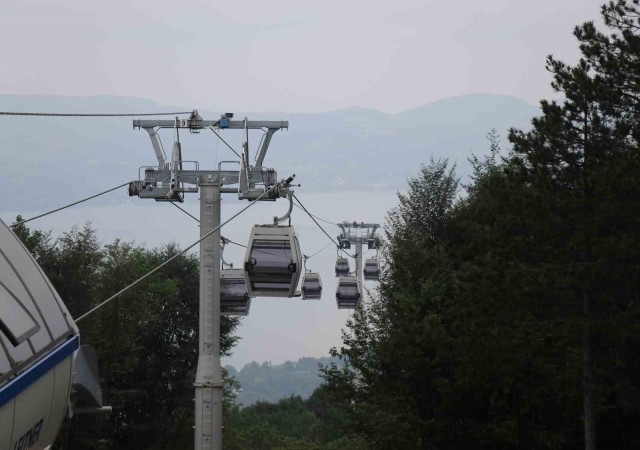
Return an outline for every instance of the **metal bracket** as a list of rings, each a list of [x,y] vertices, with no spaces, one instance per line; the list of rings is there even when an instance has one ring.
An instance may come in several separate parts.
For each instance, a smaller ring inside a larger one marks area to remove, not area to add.
[[[290,216],[293,208],[293,201],[292,197],[293,195],[293,191],[287,188],[286,189],[286,196],[289,201],[289,207],[287,213],[283,216],[279,218],[279,217],[275,216],[273,220],[273,224],[276,225],[286,220],[291,217]]]
[[[220,254],[222,265],[223,270],[225,267],[229,269],[233,269],[233,263],[228,263],[225,261],[223,253],[225,248],[226,244],[230,242],[229,240],[221,236],[221,249]]]
[[[175,120],[176,125],[175,129],[176,133],[172,151],[170,167],[171,176],[170,180],[169,191],[167,195],[167,199],[176,200],[182,203],[184,200],[184,195],[181,191],[182,186],[177,175],[182,171],[182,162],[181,145],[179,139],[179,130],[178,126],[179,120],[177,116]],[[193,112],[197,115],[197,110]]]
[[[278,130],[288,128],[288,121],[269,121],[231,120],[234,114],[230,113],[223,114],[217,121],[204,120],[195,109],[189,119],[159,120],[133,120],[133,128],[143,128],[148,132],[159,164],[145,172],[145,180],[131,183],[129,190],[129,195],[137,195],[143,198],[153,198],[159,201],[183,201],[183,192],[197,192],[199,174],[198,170],[184,170],[180,144],[177,138],[170,160],[168,162],[157,132],[161,128],[174,128],[177,136],[179,128],[187,128],[194,134],[206,127],[213,129],[239,129],[244,131],[243,148],[240,157],[240,171],[225,177],[224,184],[239,184],[238,199],[255,200],[279,182],[276,171],[270,168],[263,168],[264,159],[273,135]],[[249,133],[251,129],[267,130],[256,152],[256,163],[253,167],[250,163],[249,144]],[[260,200],[272,200],[287,195],[279,188]],[[195,184],[196,188],[184,188],[184,184]]]

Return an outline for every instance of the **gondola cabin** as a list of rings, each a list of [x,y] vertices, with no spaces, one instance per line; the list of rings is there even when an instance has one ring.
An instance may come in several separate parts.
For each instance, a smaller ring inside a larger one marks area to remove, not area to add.
[[[251,298],[249,297],[243,269],[226,269],[221,271],[221,276],[220,285],[221,289],[220,294],[220,309],[222,315],[239,315],[244,316],[248,315],[251,303]]]
[[[365,280],[379,280],[380,270],[379,262],[377,258],[368,258],[365,261],[363,272]]]
[[[0,450],[37,450],[46,448],[53,443],[58,432],[69,400],[72,380],[74,352],[79,348],[79,335],[77,327],[57,293],[34,259],[10,229],[0,220]]]
[[[343,276],[349,276],[350,271],[348,258],[345,258],[340,257],[336,259],[335,269],[335,273],[336,277]]]
[[[293,226],[271,225],[254,225],[250,237],[244,262],[244,273],[248,291],[250,297],[262,296],[271,297],[292,297],[296,295],[296,290],[302,269],[302,255]]]
[[[310,272],[304,274],[301,288],[303,300],[312,299],[321,299],[322,285],[319,273],[314,273]]]
[[[336,293],[337,309],[354,309],[361,304],[361,288],[359,280],[355,277],[347,277],[341,276],[339,278]]]

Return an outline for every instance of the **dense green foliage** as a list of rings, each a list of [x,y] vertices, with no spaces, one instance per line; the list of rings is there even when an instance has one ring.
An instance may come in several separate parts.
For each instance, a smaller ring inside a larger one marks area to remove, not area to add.
[[[101,381],[105,402],[114,408],[111,414],[85,416],[77,415],[65,421],[55,448],[68,449],[114,448],[125,449],[185,449],[193,446],[193,383],[197,354],[197,326],[199,277],[197,256],[189,254],[177,259],[110,304],[79,323],[82,343],[95,347],[99,358]],[[227,449],[315,449],[319,450],[364,449],[360,440],[341,436],[349,421],[345,410],[328,396],[323,388],[314,390],[320,383],[318,363],[329,364],[331,358],[301,358],[295,363],[277,365],[252,363],[238,372],[230,366],[225,373],[227,383],[225,391],[224,444]],[[14,229],[47,274],[75,318],[179,251],[174,245],[152,250],[119,241],[103,246],[98,242],[95,231],[88,225],[70,230],[54,241],[47,233],[20,225]],[[240,389],[239,379],[257,396],[264,392],[282,401],[272,404],[264,402],[242,409],[236,403],[235,395]],[[237,338],[232,334],[239,321],[223,317],[222,352],[228,355]],[[305,393],[308,399],[290,395],[291,390]]]
[[[591,22],[575,29],[583,56],[574,67],[548,58],[554,88],[563,95],[563,102],[541,102],[542,114],[533,120],[531,132],[510,131],[511,150],[505,158],[497,159],[495,135],[490,158],[474,159],[475,173],[465,192],[457,196],[458,182],[445,161],[433,161],[410,180],[408,194],[399,196],[400,205],[389,213],[385,247],[386,269],[377,297],[352,318],[344,335],[344,345],[333,352],[347,363],[343,368],[327,367],[324,372],[331,392],[350,413],[354,435],[362,437],[372,449],[440,449],[463,448],[510,449],[583,448],[628,449],[640,447],[640,350],[640,176],[640,26],[638,1],[620,1],[603,6],[602,13],[612,34],[599,33]]]
[[[337,403],[324,387],[317,388],[308,400],[303,400],[299,395],[282,399],[276,403],[260,402],[242,409],[236,407],[229,410],[225,419],[224,449],[232,450],[364,450],[368,448],[365,442],[345,431],[350,425],[350,420],[344,407]]]
[[[57,441],[58,448],[73,449],[108,448],[133,449],[153,448],[180,449],[193,446],[193,384],[197,355],[199,264],[196,256],[188,254],[178,258],[111,303],[79,323],[82,343],[93,346],[97,350],[105,404],[113,406],[113,412],[107,415],[78,416],[66,421]],[[47,233],[32,231],[22,224],[15,230],[43,268],[73,316],[77,317],[178,252],[176,245],[152,250],[119,241],[102,247],[98,241],[94,230],[88,225],[81,229],[75,228],[53,241]],[[221,351],[228,355],[237,338],[232,334],[239,320],[223,317]],[[233,399],[228,390],[227,401],[229,407]]]
[[[248,406],[260,401],[273,403],[296,394],[304,399],[309,397],[322,382],[322,378],[318,369],[319,365],[328,365],[333,362],[338,364],[341,362],[336,358],[322,358],[303,357],[294,362],[290,360],[276,366],[267,361],[261,364],[254,362],[247,364],[238,370],[232,366],[226,366],[227,373],[235,378],[240,387],[236,396],[236,403],[241,406]]]

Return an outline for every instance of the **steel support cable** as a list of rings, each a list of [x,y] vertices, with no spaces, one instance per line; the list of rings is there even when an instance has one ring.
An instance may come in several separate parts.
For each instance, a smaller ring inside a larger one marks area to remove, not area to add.
[[[122,184],[102,192],[72,203],[58,208],[48,212],[39,215],[10,225],[12,228],[17,226],[48,215],[78,204],[82,203],[89,200],[105,194],[115,190],[122,187],[129,185],[130,181]]]
[[[230,222],[242,213],[255,204],[262,198],[279,185],[276,185],[271,188],[260,195],[257,199],[235,214],[227,220],[178,253],[165,261],[144,275],[128,285],[113,295],[82,315],[75,319],[75,322],[78,322],[104,306],[138,284],[145,279],[188,251],[215,232]]]
[[[341,249],[339,245],[326,231],[317,221],[313,215],[308,211],[300,201],[295,194],[293,194],[293,198],[298,202],[300,206],[311,218],[314,222],[323,232],[333,243],[336,247],[345,253],[349,256],[355,259],[355,255],[353,255]]]
[[[245,248],[247,248],[247,246],[233,241],[227,238],[224,239],[229,243]]]
[[[173,202],[169,202],[172,204],[200,224],[200,220],[181,207],[175,203]],[[248,246],[233,241],[225,237],[221,236],[221,240],[223,240],[227,242],[241,247],[245,248]]]
[[[330,225],[337,225],[337,223],[335,222],[328,221],[317,216],[309,213],[309,214],[317,219]],[[296,203],[294,203],[295,206],[301,209],[302,209],[300,205]]]
[[[190,217],[199,223],[201,221],[198,219],[187,211],[175,203],[176,202],[171,201],[170,203],[177,208]]]
[[[154,113],[77,113],[55,113],[33,112],[16,112],[0,111],[0,115],[11,116],[34,116],[57,117],[130,117],[153,116],[175,115],[192,114],[192,111],[178,112]]]
[[[240,154],[239,154],[232,148],[230,144],[229,144],[223,139],[221,135],[214,130],[213,127],[210,127],[210,129],[226,146],[234,153],[239,157],[237,158],[241,158]]]
[[[307,260],[312,258],[324,251],[327,248],[333,244],[333,242],[330,242],[322,248],[311,255],[309,256],[305,256]]]

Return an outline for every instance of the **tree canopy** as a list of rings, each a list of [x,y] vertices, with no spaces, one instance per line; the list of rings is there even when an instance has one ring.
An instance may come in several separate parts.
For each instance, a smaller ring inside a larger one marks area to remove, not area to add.
[[[462,194],[456,196],[457,180],[447,161],[432,161],[410,180],[407,194],[398,196],[400,205],[388,214],[385,248],[386,270],[376,297],[353,317],[335,354],[346,362],[344,368],[326,367],[325,375],[330,391],[343,401],[353,421],[355,434],[365,439],[371,448],[443,449],[448,448],[536,449],[551,448],[636,448],[640,443],[638,428],[640,383],[638,376],[640,231],[640,177],[640,96],[640,13],[637,0],[604,4],[602,14],[609,33],[599,32],[591,21],[574,29],[583,56],[575,66],[549,57],[547,65],[562,101],[541,101],[541,115],[533,120],[531,131],[510,130],[510,153],[498,158],[494,134],[491,157],[473,159],[476,172]]]
[[[199,262],[196,255],[187,254],[177,258],[141,283],[79,323],[82,343],[93,346],[97,352],[105,404],[113,407],[113,413],[97,416],[78,416],[66,421],[58,437],[57,447],[68,449],[113,448],[188,448],[193,444],[193,383],[197,361]],[[23,223],[14,230],[38,261],[74,317],[79,316],[180,251],[174,243],[155,250],[117,240],[107,245],[101,245],[93,228],[88,224],[81,228],[76,227],[53,240],[48,233],[30,230]],[[223,317],[221,324],[221,352],[228,355],[238,338],[233,334],[239,319]],[[226,391],[227,407],[233,403],[233,390],[230,386]]]

